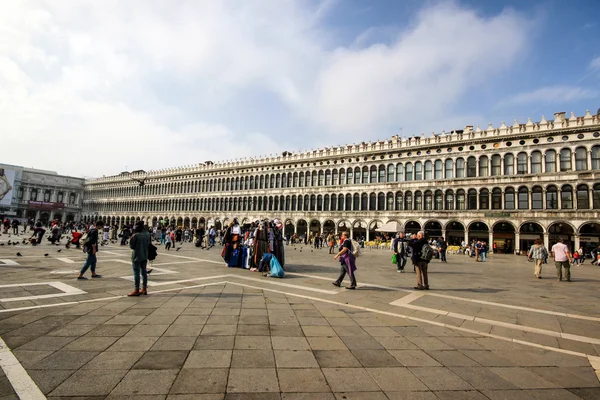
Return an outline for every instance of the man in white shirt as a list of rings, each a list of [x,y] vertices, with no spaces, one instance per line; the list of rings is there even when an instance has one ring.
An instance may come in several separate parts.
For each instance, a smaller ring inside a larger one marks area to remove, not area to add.
[[[557,280],[562,282],[562,268],[566,269],[565,270],[565,277],[567,282],[571,282],[570,269],[570,262],[572,261],[572,257],[570,252],[567,246],[563,243],[563,239],[559,238],[557,243],[552,246],[551,253],[554,258],[557,271]]]

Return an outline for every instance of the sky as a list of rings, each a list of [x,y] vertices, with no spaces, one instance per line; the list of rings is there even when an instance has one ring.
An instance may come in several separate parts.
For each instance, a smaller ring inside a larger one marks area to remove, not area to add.
[[[596,0],[462,1],[370,0],[102,0],[24,0],[0,2],[0,162],[50,170],[71,176],[98,177],[142,169],[147,171],[214,161],[232,160],[386,139],[394,135],[409,136],[461,129],[468,125],[508,124],[551,117],[557,110],[582,116],[588,109],[595,113],[600,107],[600,3]]]

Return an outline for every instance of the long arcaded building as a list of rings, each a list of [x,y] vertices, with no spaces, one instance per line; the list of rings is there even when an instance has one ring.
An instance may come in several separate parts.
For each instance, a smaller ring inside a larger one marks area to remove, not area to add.
[[[528,248],[535,238],[542,238],[547,246],[562,237],[573,247],[593,247],[600,242],[600,117],[589,112],[582,116],[555,113],[553,119],[499,126],[482,129],[469,126],[462,130],[405,138],[394,136],[389,139],[258,158],[223,162],[211,162],[171,169],[129,173],[89,180],[85,183],[83,216],[88,220],[100,218],[117,225],[130,223],[140,219],[151,225],[166,219],[172,224],[188,227],[200,225],[220,227],[237,217],[241,223],[267,217],[284,221],[286,234],[348,230],[355,237],[373,238],[378,227],[392,220],[400,222],[406,232],[425,231],[428,236],[445,236],[451,244],[464,240],[481,239],[494,244],[498,252],[518,252]],[[146,181],[143,187],[135,179]]]

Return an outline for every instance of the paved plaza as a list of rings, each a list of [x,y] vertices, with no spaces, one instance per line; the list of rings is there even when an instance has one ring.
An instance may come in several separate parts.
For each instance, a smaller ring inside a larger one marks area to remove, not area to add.
[[[286,246],[286,278],[270,278],[245,270],[226,268],[220,257],[220,249],[202,250],[185,243],[179,251],[159,251],[150,282],[148,296],[130,298],[125,295],[133,289],[129,249],[114,244],[100,248],[97,271],[103,278],[80,281],[75,279],[86,255],[78,250],[44,244],[34,248],[22,245],[0,247],[0,399],[166,399],[189,400],[252,399],[368,400],[391,399],[600,399],[600,349],[599,268],[589,265],[572,267],[573,282],[557,282],[553,264],[544,265],[543,280],[533,279],[533,266],[525,257],[494,255],[484,264],[462,255],[449,255],[447,265],[434,259],[430,265],[430,291],[414,291],[415,279],[410,262],[405,274],[397,273],[388,250],[366,250],[357,261],[359,289],[353,291],[331,286],[340,268],[325,249],[315,250],[303,245]],[[7,243],[7,235],[1,235],[0,243]]]

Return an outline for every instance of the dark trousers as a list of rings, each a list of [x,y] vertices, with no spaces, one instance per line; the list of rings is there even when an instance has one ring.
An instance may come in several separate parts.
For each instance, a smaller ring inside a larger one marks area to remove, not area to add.
[[[350,287],[356,287],[357,285],[356,279],[355,276],[355,272],[353,273],[348,272],[348,268],[344,262],[341,266],[340,274],[337,280],[336,281],[337,284],[341,284],[345,277],[347,273],[348,273],[350,280]]]
[[[417,286],[422,287],[429,287],[428,282],[428,262],[426,261],[420,261],[414,266],[416,267],[417,281]]]
[[[399,253],[397,256],[397,266],[399,271],[403,271],[407,261],[407,259],[405,256],[401,256]]]
[[[446,262],[446,249],[440,249],[439,251],[440,259],[442,262]]]

